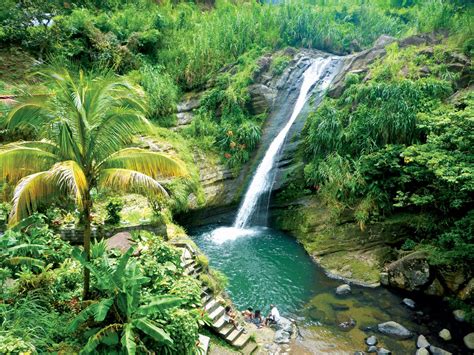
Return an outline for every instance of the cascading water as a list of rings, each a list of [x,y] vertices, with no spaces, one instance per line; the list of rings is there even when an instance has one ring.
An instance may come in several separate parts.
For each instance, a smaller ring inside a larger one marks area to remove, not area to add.
[[[271,143],[258,167],[246,192],[242,203],[239,209],[234,223],[232,227],[221,227],[214,230],[210,234],[214,243],[218,244],[246,236],[258,235],[261,231],[257,228],[249,228],[252,218],[257,211],[259,201],[264,195],[269,196],[274,180],[274,174],[272,174],[280,151],[291,128],[304,106],[312,89],[315,88],[318,94],[317,98],[321,98],[327,88],[338,71],[334,69],[339,62],[339,58],[335,57],[321,57],[314,60],[303,74],[303,79],[297,99],[290,118]],[[268,204],[264,207],[268,208]]]
[[[243,201],[240,207],[236,218],[233,227],[242,229],[249,226],[253,215],[256,211],[257,204],[260,198],[271,190],[273,183],[273,177],[271,173],[278,155],[283,145],[288,132],[304,106],[310,91],[316,83],[319,91],[324,91],[329,85],[333,77],[327,69],[331,62],[332,58],[317,58],[314,61],[303,74],[303,82],[291,116],[285,126],[274,139],[270,145],[258,167],[247,190]]]

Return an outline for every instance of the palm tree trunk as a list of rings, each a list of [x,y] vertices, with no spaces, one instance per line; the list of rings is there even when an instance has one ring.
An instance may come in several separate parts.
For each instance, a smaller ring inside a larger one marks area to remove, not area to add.
[[[90,254],[91,232],[91,215],[92,203],[88,192],[84,200],[84,207],[82,217],[82,223],[84,227],[84,233],[83,237],[84,243],[84,254],[88,263],[90,260]],[[84,267],[84,275],[83,296],[83,300],[87,300],[89,296],[90,282],[90,270],[86,267]]]

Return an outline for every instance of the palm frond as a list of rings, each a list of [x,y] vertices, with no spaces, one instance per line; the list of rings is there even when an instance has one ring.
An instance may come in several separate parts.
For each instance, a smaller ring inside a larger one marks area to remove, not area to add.
[[[88,190],[88,184],[87,179],[81,167],[74,161],[70,160],[62,162],[56,163],[50,170],[51,177],[54,181],[62,190],[66,191],[71,194],[75,197],[76,204],[81,207],[82,205],[84,193]]]
[[[137,193],[145,195],[164,196],[168,197],[169,195],[159,182],[147,175],[134,170],[118,168],[111,168],[107,169],[103,169],[100,174],[99,181],[99,186],[106,187],[121,191],[128,192]]]
[[[46,263],[41,260],[32,257],[22,256],[16,256],[7,259],[6,262],[7,263],[14,266],[19,265],[35,266],[39,268],[44,268]]]
[[[154,178],[165,177],[174,177],[187,175],[187,171],[184,164],[180,160],[174,159],[164,154],[143,149],[137,148],[125,148],[113,154],[102,163],[105,168],[121,168],[134,170],[142,173]]]
[[[53,164],[59,160],[59,157],[51,151],[52,146],[47,143],[37,142],[21,142],[4,145],[0,149],[0,171],[2,171],[1,181],[17,182],[21,178],[33,173],[46,170]]]
[[[109,107],[106,112],[105,116],[97,124],[91,125],[91,138],[89,143],[90,153],[93,150],[96,155],[96,159],[100,161],[117,151],[123,148],[131,143],[134,137],[138,134],[145,134],[151,132],[152,127],[149,122],[142,113],[130,108],[124,107]]]
[[[29,175],[20,180],[14,191],[12,203],[13,204],[9,222],[10,225],[14,225],[20,221],[23,218],[33,213],[37,208],[39,202],[58,195],[60,191],[59,187],[55,184],[51,183],[51,171],[43,171]]]
[[[17,128],[32,127],[38,129],[46,122],[49,120],[47,115],[48,111],[47,100],[41,96],[32,96],[20,99],[20,102],[11,109],[6,119],[6,128],[11,129]]]

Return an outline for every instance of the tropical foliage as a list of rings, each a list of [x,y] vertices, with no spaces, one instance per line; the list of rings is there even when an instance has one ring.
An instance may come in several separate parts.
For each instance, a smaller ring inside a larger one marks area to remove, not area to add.
[[[135,134],[146,132],[150,125],[144,116],[145,107],[138,88],[112,75],[93,79],[82,72],[75,74],[64,69],[57,72],[44,73],[51,82],[53,90],[47,98],[29,97],[13,108],[6,119],[7,129],[30,127],[35,128],[35,135],[43,140],[15,142],[1,146],[0,165],[3,173],[2,180],[17,184],[13,196],[13,203],[9,224],[14,225],[37,209],[39,204],[58,197],[70,196],[82,213],[82,225],[84,229],[84,251],[87,259],[90,252],[91,220],[92,201],[91,190],[97,187],[160,196],[169,194],[157,180],[172,176],[183,176],[187,171],[182,163],[160,153],[129,147]],[[89,287],[88,268],[85,268],[84,291],[86,297]]]
[[[170,353],[194,353],[199,326],[206,321],[199,309],[201,288],[196,280],[182,275],[183,270],[180,264],[180,252],[167,244],[160,238],[147,232],[133,237],[138,249],[131,248],[123,255],[114,250],[108,251],[104,242],[94,243],[91,248],[91,260],[87,261],[79,248],[72,250],[68,243],[63,241],[45,225],[41,216],[35,215],[15,230],[7,232],[0,240],[2,244],[8,243],[7,258],[3,258],[0,271],[2,288],[0,311],[1,328],[0,336],[3,340],[0,348],[4,353],[24,351],[39,352],[74,352],[90,353],[105,352],[144,353],[147,348]],[[92,278],[90,300],[83,302],[79,300],[81,292],[81,265],[90,269]],[[36,260],[36,263],[12,262],[16,254]],[[35,249],[35,244],[44,247],[39,251]],[[142,250],[140,257],[135,256],[137,250]]]
[[[90,243],[93,225],[100,236],[103,222],[110,228],[126,223],[124,211],[139,200],[124,193],[145,195],[157,220],[166,225],[171,234],[185,234],[184,230],[173,223],[173,213],[205,204],[199,160],[211,165],[224,162],[238,174],[260,142],[267,113],[252,112],[249,87],[254,83],[262,56],[272,55],[269,74],[280,76],[292,60],[292,47],[314,48],[342,55],[368,48],[382,35],[404,37],[423,32],[434,32],[443,43],[433,48],[388,46],[386,58],[373,64],[368,73],[350,74],[340,98],[326,98],[320,107],[311,113],[304,131],[304,150],[297,152],[305,167],[296,169],[285,195],[290,200],[297,194],[318,193],[336,217],[350,210],[363,230],[368,224],[401,212],[410,217],[413,235],[400,246],[403,250],[427,249],[432,264],[448,265],[472,262],[473,144],[472,68],[467,65],[474,53],[473,8],[471,2],[436,0],[308,0],[279,2],[246,0],[161,1],[137,0],[20,1],[5,0],[0,9],[0,94],[0,143],[1,194],[0,221],[7,229],[0,237],[0,353],[144,353],[195,354],[199,329],[207,320],[200,310],[202,284],[219,294],[226,286],[226,276],[208,267],[208,260],[200,256],[197,261],[206,271],[199,279],[183,276],[179,251],[152,233],[133,235],[133,247],[124,253],[107,249],[106,242]],[[202,93],[190,124],[175,131],[177,105],[184,94],[192,96]],[[84,231],[84,250],[70,247],[50,227],[77,226]],[[139,205],[133,221],[141,224],[143,215]]]
[[[308,184],[315,186],[323,198],[340,213],[348,208],[354,210],[354,215],[362,227],[368,222],[401,211],[425,215],[425,222],[418,225],[415,235],[419,235],[414,245],[421,242],[426,244],[437,263],[453,264],[466,259],[472,248],[469,221],[472,210],[474,147],[473,94],[468,90],[462,91],[450,100],[454,88],[466,86],[464,72],[456,69],[451,55],[444,46],[438,46],[431,50],[412,48],[401,50],[392,45],[387,57],[370,69],[369,80],[362,81],[357,77],[347,77],[345,92],[337,99],[326,99],[324,104],[311,115],[305,128],[306,158],[305,176]]]

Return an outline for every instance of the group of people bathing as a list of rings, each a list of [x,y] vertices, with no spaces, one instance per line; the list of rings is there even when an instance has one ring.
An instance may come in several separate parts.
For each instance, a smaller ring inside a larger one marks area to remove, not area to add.
[[[270,312],[266,318],[262,317],[261,310],[255,310],[254,312],[252,307],[250,307],[245,310],[241,312],[244,318],[247,322],[255,324],[257,328],[259,328],[273,324],[275,324],[279,322],[281,318],[278,310],[274,304],[270,304]],[[237,315],[229,305],[225,309],[224,320],[229,323],[233,324],[237,328],[239,328],[238,323],[236,319]]]

